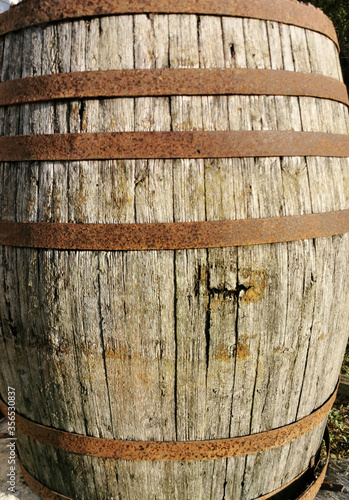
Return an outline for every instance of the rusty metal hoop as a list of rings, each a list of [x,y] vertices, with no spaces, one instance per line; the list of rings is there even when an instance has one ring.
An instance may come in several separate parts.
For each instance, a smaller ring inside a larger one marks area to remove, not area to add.
[[[282,446],[308,433],[322,423],[327,416],[335,400],[339,385],[338,381],[335,391],[325,403],[311,414],[291,424],[272,430],[246,436],[222,439],[198,441],[134,441],[99,438],[82,435],[59,430],[36,423],[16,414],[16,426],[19,432],[43,444],[73,453],[111,459],[135,461],[189,461],[212,460],[249,455]],[[0,409],[5,415],[8,409],[6,404],[0,398]]]
[[[160,96],[189,95],[265,95],[302,96],[329,99],[348,105],[349,101],[346,85],[336,79],[317,74],[280,70],[258,69],[205,69],[191,68],[181,69],[167,68],[163,69],[146,69],[91,71],[53,74],[0,82],[0,106],[17,104],[49,101],[61,99]]]
[[[63,250],[117,251],[168,250],[207,248],[218,248],[278,243],[333,236],[349,232],[349,209],[339,211],[270,218],[212,221],[165,223],[121,223],[115,224],[10,222],[0,221],[0,245],[29,248],[37,248]]]
[[[0,161],[16,162],[27,161],[94,160],[123,159],[172,159],[269,157],[292,156],[349,157],[349,135],[318,132],[301,132],[278,130],[244,130],[242,131],[134,132],[112,132],[24,135],[0,137]]]
[[[38,481],[24,468],[23,464],[19,461],[22,474],[25,480],[33,491],[35,492],[45,500],[73,500],[70,498],[51,490]],[[326,427],[324,438],[326,444],[327,456],[325,464],[319,477],[315,479],[301,495],[297,497],[297,500],[313,500],[320,489],[325,477],[329,462],[330,456],[330,440],[328,428]],[[309,469],[307,469],[298,476],[296,478],[277,490],[258,498],[257,500],[271,500],[277,495],[291,486],[302,477],[305,476]]]

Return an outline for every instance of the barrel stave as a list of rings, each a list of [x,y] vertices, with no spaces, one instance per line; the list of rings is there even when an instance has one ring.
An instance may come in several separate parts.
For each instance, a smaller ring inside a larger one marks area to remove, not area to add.
[[[1,302],[2,326],[8,360],[17,359],[17,373],[7,363],[6,378],[24,391],[18,398],[18,411],[35,421],[83,434],[126,439],[204,439],[242,435],[284,425],[313,411],[332,393],[346,341],[347,312],[341,299],[348,287],[348,235],[311,241],[243,248],[165,252],[63,252],[3,248],[2,253],[2,282],[12,283]],[[348,208],[348,160],[275,158],[269,159],[167,160],[3,164],[2,219],[65,222],[155,222],[279,216]],[[2,77],[8,79],[73,70],[170,67],[264,67],[318,72],[339,78],[338,66],[330,62],[335,45],[323,36],[321,50],[331,54],[327,60],[316,50],[315,33],[280,25],[280,37],[274,32],[279,25],[261,21],[199,16],[141,16],[97,19],[32,29],[6,36]],[[21,436],[20,442],[27,469],[51,488],[67,494],[74,489],[82,499],[101,498],[100,488],[105,488],[104,498],[144,498],[145,488],[149,498],[203,498],[210,491],[211,498],[252,498],[279,487],[304,469],[320,445],[322,427],[285,447],[253,456],[197,463],[135,463],[82,457],[46,447]],[[89,100],[6,108],[4,134],[150,130],[289,129],[346,132],[349,123],[345,106],[310,98],[222,96]],[[38,47],[32,57],[32,66],[9,56],[14,47],[22,54],[23,38]],[[37,465],[43,462],[65,464],[55,478]],[[134,32],[134,44],[126,42],[128,32]],[[271,38],[282,44],[272,50]],[[260,44],[250,42],[257,32]],[[311,45],[310,58],[305,48]]]

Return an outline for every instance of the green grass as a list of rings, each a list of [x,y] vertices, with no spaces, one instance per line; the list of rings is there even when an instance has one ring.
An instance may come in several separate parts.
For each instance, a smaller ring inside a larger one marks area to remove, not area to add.
[[[348,344],[344,359],[342,367],[342,373],[348,375],[349,377],[349,344]]]
[[[331,452],[331,457],[336,458],[349,458],[349,402],[343,398],[338,397],[329,415],[328,424],[330,432]]]
[[[342,397],[338,397],[329,415],[328,424],[330,432],[331,446],[331,457],[336,458],[344,458],[349,459],[349,400]],[[349,375],[349,342],[347,348],[342,368],[342,373],[348,375]]]

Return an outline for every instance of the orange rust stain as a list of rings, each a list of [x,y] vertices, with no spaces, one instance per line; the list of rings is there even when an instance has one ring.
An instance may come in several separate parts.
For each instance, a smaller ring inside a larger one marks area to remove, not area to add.
[[[252,270],[251,268],[247,268],[242,271],[242,276],[244,279],[244,284],[248,289],[241,300],[247,304],[257,302],[263,298],[263,297],[267,282],[267,276],[265,270]]]
[[[243,360],[248,359],[250,355],[250,351],[248,343],[248,339],[247,335],[242,335],[241,339],[235,347],[221,344],[217,346],[215,357],[218,361],[223,361],[227,362],[236,356],[237,359]]]
[[[228,361],[232,358],[231,357],[228,346],[220,345],[217,348],[216,355],[216,359],[222,361]]]
[[[110,348],[105,350],[105,358],[110,359],[117,359],[124,360],[131,359],[131,353],[130,350],[124,347],[118,346],[120,347],[114,348]],[[132,356],[133,359],[136,359],[137,357],[134,353]]]
[[[183,121],[177,128],[177,130],[184,131],[191,131],[196,129],[192,121]]]
[[[250,355],[250,353],[249,347],[247,344],[243,343],[238,343],[236,351],[236,355],[237,359],[243,359],[241,360],[248,359]]]
[[[243,333],[240,337],[240,338],[236,347],[236,355],[237,359],[243,360],[248,359],[250,355],[250,351],[248,341],[248,335],[244,334]]]
[[[145,372],[139,372],[137,375],[137,376],[140,380],[142,384],[146,385],[150,383],[151,379],[151,372],[149,371]]]

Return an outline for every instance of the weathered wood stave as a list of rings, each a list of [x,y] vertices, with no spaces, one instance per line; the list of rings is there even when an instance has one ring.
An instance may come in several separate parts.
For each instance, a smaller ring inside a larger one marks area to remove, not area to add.
[[[1,302],[4,351],[9,359],[16,359],[17,371],[7,363],[2,375],[2,395],[9,384],[22,388],[18,393],[18,411],[37,422],[83,434],[123,439],[192,440],[247,434],[281,426],[310,413],[327,399],[334,388],[346,342],[348,239],[346,235],[312,241],[243,248],[136,253],[68,252],[3,248],[2,281],[7,284]],[[348,208],[348,160],[285,158],[240,160],[169,160],[12,164],[3,164],[2,220],[64,222],[162,222],[292,215]],[[223,33],[234,33],[235,58],[227,57],[229,44],[223,41],[220,18],[201,16],[198,30],[197,16],[145,16],[103,18],[32,29],[6,37],[7,51],[21,45],[21,38],[43,39],[43,67],[26,60],[24,69],[4,56],[5,78],[22,78],[34,70],[45,72],[167,66],[168,53],[154,54],[154,46],[169,38],[171,66],[217,66],[231,64],[320,72],[341,79],[337,65],[323,65],[323,54],[335,55],[334,43],[314,33],[269,22],[222,18]],[[279,487],[303,470],[320,445],[323,427],[283,448],[244,458],[183,464],[114,462],[72,455],[45,447],[20,436],[22,459],[31,473],[51,488],[62,492],[79,491],[80,498],[143,497],[146,483],[149,498],[206,498],[209,490],[212,498],[254,498]],[[309,98],[263,97],[178,97],[126,99],[17,106],[5,109],[2,134],[67,132],[67,117],[72,131],[92,131],[168,129],[289,128],[304,130],[348,133],[347,109],[341,104]],[[120,43],[124,56],[113,60],[106,43],[113,36],[125,39],[127,28],[134,25],[135,53]],[[86,36],[91,59],[80,56],[81,45],[73,44],[73,58],[56,40],[75,40]],[[63,472],[42,470],[43,457],[54,468],[65,462]],[[110,415],[100,407],[109,390]],[[201,48],[186,43],[199,32]],[[98,52],[97,34],[100,38],[101,66],[93,56]],[[34,40],[32,57],[40,60],[39,48]],[[242,59],[243,28],[247,58]],[[50,60],[49,50],[58,51],[57,60]],[[284,52],[269,49],[279,42]],[[251,33],[261,42],[254,47]],[[182,365],[174,378],[174,364]],[[294,43],[292,61],[288,43]],[[280,29],[281,42],[273,32]],[[47,317],[40,313],[45,303]],[[312,55],[307,59],[306,42]],[[318,40],[326,50],[315,47]],[[148,42],[141,46],[146,33]]]

